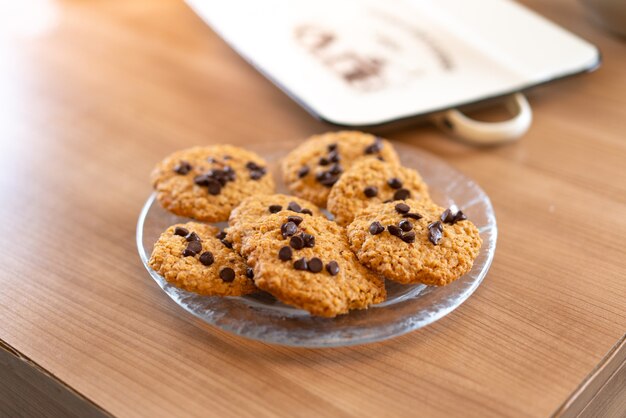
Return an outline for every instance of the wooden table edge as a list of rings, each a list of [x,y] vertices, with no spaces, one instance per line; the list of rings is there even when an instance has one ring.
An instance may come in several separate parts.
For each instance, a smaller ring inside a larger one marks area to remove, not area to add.
[[[14,412],[24,412],[24,408],[29,408],[34,406],[19,405],[20,402],[37,402],[37,410],[61,412],[63,416],[90,417],[112,417],[109,412],[33,361],[6,342],[0,339],[0,368],[5,370],[3,382],[0,386],[0,406]],[[606,406],[607,402],[619,401],[619,395],[626,394],[626,388],[619,387],[618,383],[626,374],[626,333],[611,349],[600,362],[556,411],[552,416],[556,418],[567,418],[583,416],[592,416],[599,407]],[[20,394],[19,399],[14,399],[16,394]],[[616,397],[616,387],[619,392]],[[13,405],[8,404],[13,401]]]
[[[0,339],[0,368],[3,377],[0,382],[0,416],[53,416],[76,417],[91,417],[98,418],[111,417],[110,413],[74,389],[69,385],[40,366],[6,342]]]
[[[626,333],[621,338],[602,359],[598,364],[576,389],[556,411],[552,416],[556,418],[569,418],[583,416],[598,416],[597,409],[609,402],[618,401],[620,393],[626,400],[626,387],[618,387],[618,383],[626,374]]]

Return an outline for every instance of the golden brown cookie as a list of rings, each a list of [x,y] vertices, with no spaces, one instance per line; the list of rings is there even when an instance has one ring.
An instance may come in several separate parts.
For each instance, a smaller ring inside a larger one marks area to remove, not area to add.
[[[385,161],[398,164],[398,157],[392,146],[387,140],[357,131],[341,131],[312,136],[288,154],[282,161],[282,168],[283,178],[290,191],[295,195],[311,201],[320,207],[325,207],[330,189],[337,181],[345,170],[349,169],[354,162],[366,158],[381,158]]]
[[[247,294],[257,291],[252,279],[252,271],[240,256],[231,249],[225,246],[216,236],[219,232],[218,228],[204,224],[190,222],[185,224],[179,224],[169,227],[160,237],[154,247],[149,263],[150,267],[161,275],[170,283],[185,290],[208,296],[238,296]]]
[[[348,312],[353,309],[366,309],[369,305],[381,302],[385,299],[386,293],[383,279],[360,264],[349,247],[344,229],[333,222],[321,217],[295,215],[290,211],[282,211],[266,217],[260,221],[259,233],[244,244],[249,255],[247,260],[254,270],[255,282],[259,288],[268,292],[284,303],[309,311],[313,315],[331,317]]]
[[[349,224],[360,210],[372,204],[388,201],[403,200],[410,198],[416,200],[429,200],[428,189],[418,172],[412,169],[374,159],[367,159],[353,163],[352,167],[344,173],[330,191],[326,208],[335,216],[335,221],[343,226]]]
[[[363,264],[390,279],[402,283],[420,283],[439,286],[446,285],[457,279],[470,270],[482,244],[478,229],[456,208],[445,209],[430,202],[407,200],[403,202],[395,202],[372,205],[362,210],[347,228],[349,241],[352,249]]]
[[[157,199],[164,208],[177,215],[210,222],[226,221],[232,209],[248,196],[258,193],[272,193],[274,189],[274,180],[266,168],[266,162],[255,153],[229,145],[214,145],[212,146],[196,147],[175,152],[157,165],[151,175],[152,182],[157,194]]]
[[[231,243],[236,251],[241,253],[241,249],[242,241],[246,235],[251,234],[255,231],[260,220],[264,217],[282,210],[288,210],[292,211],[294,215],[324,216],[320,209],[312,203],[297,197],[281,194],[254,195],[243,200],[240,205],[233,209],[229,218],[229,227],[226,229],[227,235],[226,239]]]

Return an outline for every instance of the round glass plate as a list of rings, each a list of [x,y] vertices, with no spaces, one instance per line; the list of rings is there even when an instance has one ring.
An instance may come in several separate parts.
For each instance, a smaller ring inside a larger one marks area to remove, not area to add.
[[[485,277],[494,256],[497,234],[496,220],[490,200],[478,185],[434,156],[416,148],[400,144],[395,144],[403,164],[418,170],[429,185],[432,199],[445,208],[455,203],[479,229],[483,244],[471,271],[448,286],[438,287],[419,285],[401,285],[390,281],[386,283],[388,298],[385,302],[361,311],[354,311],[332,319],[314,317],[305,312],[280,303],[268,294],[261,293],[243,297],[206,297],[182,290],[169,284],[146,264],[151,252],[160,234],[170,225],[189,220],[172,215],[160,207],[153,195],[148,199],[139,217],[136,237],[139,254],[148,272],[170,298],[186,310],[208,323],[240,336],[276,344],[307,347],[333,347],[369,343],[401,335],[425,326],[445,316],[466,300],[476,289]],[[250,147],[265,157],[277,182],[277,190],[286,194],[286,189],[280,180],[278,162],[295,144],[274,144]],[[226,224],[216,224],[222,228]]]

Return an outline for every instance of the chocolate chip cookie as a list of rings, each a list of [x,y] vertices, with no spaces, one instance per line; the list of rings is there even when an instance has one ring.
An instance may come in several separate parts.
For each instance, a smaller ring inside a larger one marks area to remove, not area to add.
[[[358,212],[371,204],[409,199],[420,200],[429,200],[428,189],[418,172],[412,169],[374,159],[367,159],[355,162],[350,169],[346,171],[332,188],[328,197],[327,208],[335,217],[336,222],[344,226],[350,223]]]
[[[253,281],[253,272],[239,255],[225,245],[215,236],[219,234],[219,229],[209,225],[192,222],[174,225],[166,230],[155,244],[149,263],[150,267],[161,275],[170,283],[185,290],[208,296],[238,296],[248,294],[257,291]]]
[[[405,200],[406,201],[376,204],[369,206],[361,211],[347,228],[349,242],[358,259],[366,266],[389,279],[402,283],[421,283],[438,286],[449,284],[469,271],[478,255],[482,240],[476,227],[463,213],[455,207],[445,209],[433,203],[425,201]]]
[[[385,299],[386,293],[383,279],[360,264],[349,247],[344,229],[333,222],[319,216],[294,216],[293,212],[286,210],[265,217],[260,221],[259,233],[245,242],[244,247],[250,247],[246,251],[249,255],[247,260],[254,270],[255,283],[259,288],[268,292],[284,303],[309,311],[313,315],[331,317],[348,312],[353,309],[364,309],[373,304],[381,302]]]
[[[151,175],[152,182],[157,194],[157,199],[164,208],[177,215],[210,222],[226,221],[232,209],[248,196],[259,193],[272,193],[275,187],[273,179],[266,167],[266,162],[255,153],[230,145],[213,145],[215,146],[196,147],[176,152],[166,158],[156,166]]]
[[[354,131],[342,131],[313,136],[289,153],[282,161],[282,171],[284,180],[289,190],[295,195],[308,200],[321,207],[325,208],[330,189],[351,166],[357,161],[363,159],[381,159],[390,163],[398,164],[398,157],[394,149],[388,141],[372,135]]]
[[[226,231],[227,233],[226,240],[231,243],[236,251],[241,253],[242,241],[246,235],[249,235],[255,232],[260,220],[264,217],[282,210],[289,210],[295,216],[324,216],[320,209],[311,202],[292,196],[281,194],[273,194],[271,195],[254,195],[243,200],[240,205],[233,209],[229,218],[229,225]]]

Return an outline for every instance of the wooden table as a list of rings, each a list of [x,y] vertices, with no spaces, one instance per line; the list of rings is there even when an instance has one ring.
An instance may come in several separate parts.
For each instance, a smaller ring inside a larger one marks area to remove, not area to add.
[[[528,2],[529,6],[600,46],[605,61],[600,71],[538,89],[529,95],[535,114],[533,126],[522,142],[501,148],[475,149],[447,139],[437,130],[427,125],[387,134],[389,138],[431,151],[479,182],[491,197],[497,213],[500,234],[494,265],[482,286],[463,306],[428,328],[385,342],[358,347],[318,350],[284,348],[246,340],[210,327],[184,312],[161,291],[143,269],[134,244],[135,225],[139,211],[150,191],[148,173],[153,165],[170,151],[191,145],[224,142],[244,145],[260,141],[295,140],[330,128],[314,120],[243,61],[180,1],[114,0],[13,3],[14,13],[0,24],[0,182],[1,204],[0,341],[0,415],[127,416],[425,416],[573,416],[580,411],[602,411],[605,417],[623,410],[626,312],[626,43],[605,33],[585,19],[578,1]]]

